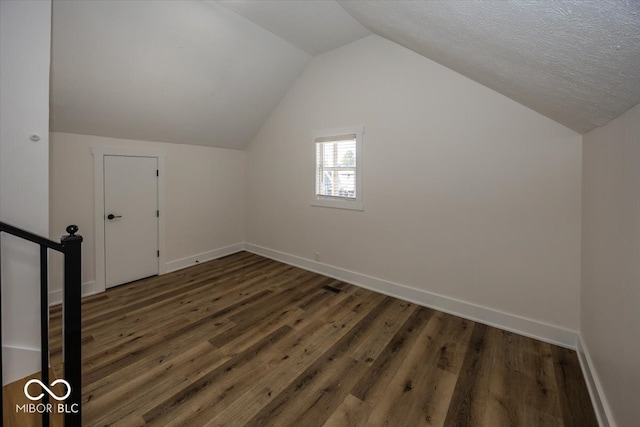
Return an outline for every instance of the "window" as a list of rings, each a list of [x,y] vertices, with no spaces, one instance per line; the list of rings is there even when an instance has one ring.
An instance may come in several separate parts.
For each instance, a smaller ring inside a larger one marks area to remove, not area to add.
[[[321,131],[314,132],[313,137],[315,152],[315,180],[312,205],[348,209],[363,210],[362,191],[362,141],[363,127],[354,127]]]

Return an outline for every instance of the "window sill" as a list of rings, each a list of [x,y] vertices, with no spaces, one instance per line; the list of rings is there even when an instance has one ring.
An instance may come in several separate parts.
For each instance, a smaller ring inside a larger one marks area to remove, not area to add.
[[[315,198],[311,201],[311,205],[317,207],[324,207],[340,209],[352,210],[363,211],[364,209],[362,201],[356,200],[342,200],[330,198]]]

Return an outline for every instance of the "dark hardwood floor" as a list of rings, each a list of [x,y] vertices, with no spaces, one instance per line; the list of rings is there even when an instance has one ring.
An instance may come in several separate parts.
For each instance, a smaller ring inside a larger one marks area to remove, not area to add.
[[[378,426],[593,426],[597,424],[575,352],[386,296],[252,254],[243,252],[169,274],[118,287],[83,300],[83,426]],[[60,309],[52,309],[52,360],[60,360]]]

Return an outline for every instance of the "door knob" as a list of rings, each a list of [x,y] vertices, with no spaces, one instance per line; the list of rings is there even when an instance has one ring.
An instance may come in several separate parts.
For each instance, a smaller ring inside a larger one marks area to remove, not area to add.
[[[121,218],[122,216],[120,215],[108,214],[107,219],[112,220],[116,218]]]

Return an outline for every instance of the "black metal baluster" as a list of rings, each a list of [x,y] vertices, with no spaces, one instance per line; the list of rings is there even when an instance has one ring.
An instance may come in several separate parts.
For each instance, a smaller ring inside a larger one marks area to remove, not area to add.
[[[4,404],[3,395],[3,374],[2,363],[3,359],[2,354],[2,273],[1,268],[2,260],[1,253],[2,241],[1,237],[2,233],[0,233],[0,421],[4,420],[3,408]]]
[[[46,246],[40,244],[40,294],[41,340],[41,379],[44,384],[49,386],[49,348],[48,344],[49,334],[49,328],[48,289],[48,251]],[[48,411],[42,412],[42,427],[48,427],[50,415]],[[41,402],[46,408],[50,401],[50,397],[48,393],[44,393]]]

